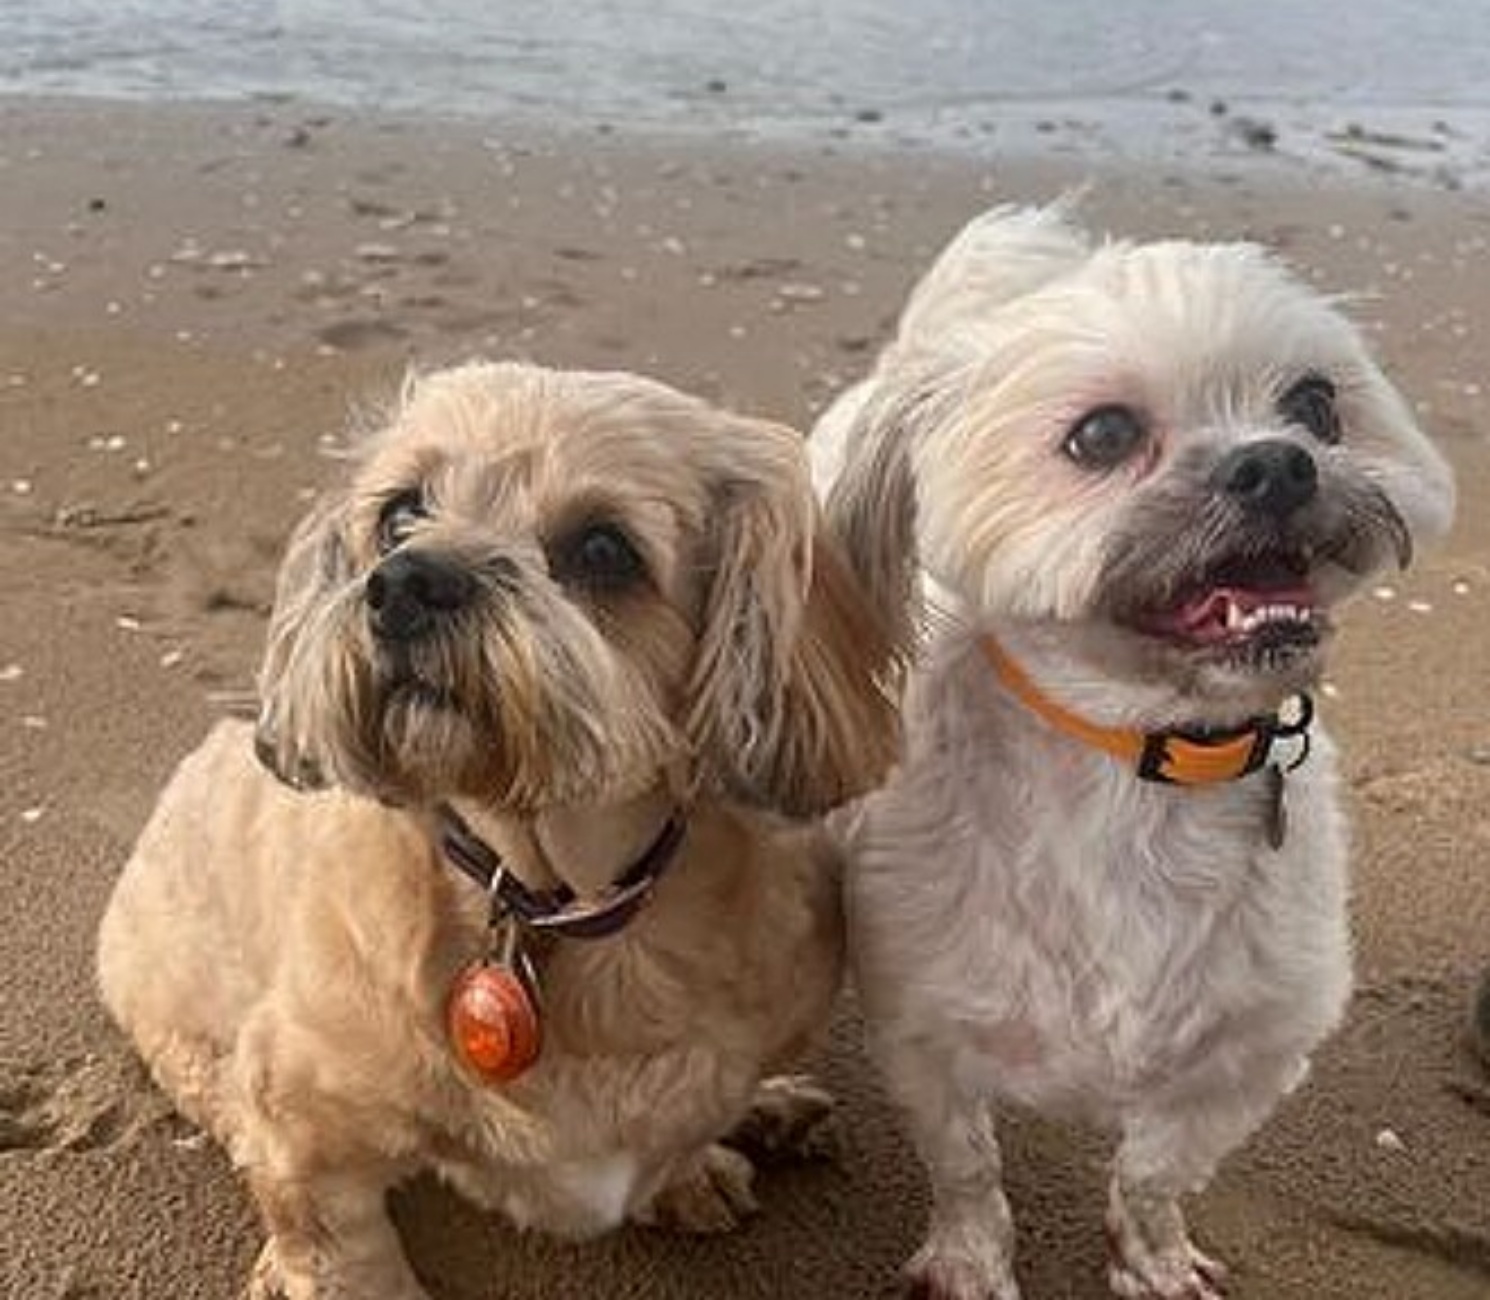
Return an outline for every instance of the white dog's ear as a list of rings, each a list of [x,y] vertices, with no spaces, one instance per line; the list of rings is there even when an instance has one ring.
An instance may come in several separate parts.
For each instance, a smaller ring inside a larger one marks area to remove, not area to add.
[[[860,406],[845,434],[846,453],[842,468],[828,492],[826,510],[831,532],[841,543],[863,587],[896,646],[908,653],[914,645],[920,618],[913,449],[923,430],[951,397],[951,388],[937,383],[875,384]]]
[[[975,217],[955,236],[912,292],[899,320],[896,337],[864,384],[858,406],[828,435],[843,446],[843,464],[827,495],[828,518],[898,645],[911,647],[921,614],[916,547],[915,459],[933,427],[954,420],[964,391],[986,350],[985,336],[1002,306],[1081,266],[1092,255],[1091,239],[1070,220],[1080,195],[1071,195],[1043,207],[999,206]],[[830,409],[824,425],[837,425],[839,411]]]
[[[1417,545],[1439,541],[1453,523],[1456,499],[1454,473],[1448,461],[1420,426],[1408,402],[1368,356],[1364,342],[1360,342],[1360,377],[1349,397],[1347,437],[1352,448],[1362,457],[1372,481],[1381,489],[1400,516],[1406,531],[1398,558],[1400,566],[1406,568]]]
[[[1001,205],[973,217],[946,246],[912,292],[899,318],[895,347],[901,353],[944,352],[960,327],[987,320],[998,308],[1081,266],[1092,254],[1092,239],[1072,221],[1081,194],[1073,193],[1042,207]]]
[[[307,719],[314,708],[315,685],[306,665],[315,662],[314,651],[307,653],[317,625],[328,617],[334,594],[352,578],[352,566],[339,530],[345,503],[339,495],[322,500],[293,530],[277,575],[275,600],[268,627],[265,653],[258,676],[259,712],[254,746],[261,762],[282,781],[298,789],[319,788],[327,783],[307,742]]]
[[[790,440],[776,457],[752,456],[756,469],[741,478],[738,463],[718,492],[715,528],[716,567],[705,603],[702,634],[690,688],[689,733],[699,754],[732,796],[795,816],[817,815],[878,784],[898,751],[898,722],[891,684],[896,662],[893,645],[850,569],[823,529],[799,434],[777,426],[757,425],[756,452],[765,438]]]

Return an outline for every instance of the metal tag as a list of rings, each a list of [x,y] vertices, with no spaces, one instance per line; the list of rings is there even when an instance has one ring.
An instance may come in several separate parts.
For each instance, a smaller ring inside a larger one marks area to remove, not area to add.
[[[516,916],[506,909],[498,896],[497,887],[500,875],[494,877],[491,891],[485,951],[483,957],[485,964],[506,969],[518,978],[535,1004],[539,1001],[539,988],[536,968],[524,944],[523,927]]]
[[[1265,778],[1267,782],[1266,835],[1270,847],[1275,851],[1281,849],[1286,839],[1287,827],[1287,810],[1285,800],[1285,777],[1283,769],[1274,763],[1265,770]]]

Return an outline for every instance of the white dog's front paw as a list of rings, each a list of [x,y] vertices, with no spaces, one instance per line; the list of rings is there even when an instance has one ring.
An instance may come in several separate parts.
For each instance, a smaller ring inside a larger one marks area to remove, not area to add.
[[[642,1224],[702,1234],[727,1232],[737,1227],[742,1220],[758,1211],[759,1206],[752,1192],[754,1169],[748,1157],[716,1143],[703,1149],[681,1166],[668,1182],[645,1207],[633,1214],[634,1220]]]
[[[1109,1285],[1114,1294],[1124,1300],[1224,1300],[1226,1269],[1223,1264],[1200,1251],[1185,1235],[1158,1248],[1145,1241],[1142,1233],[1111,1219],[1108,1226],[1112,1255],[1109,1271]]]
[[[965,1234],[958,1234],[960,1239],[954,1242],[939,1239],[934,1235],[906,1265],[905,1274],[909,1296],[916,1300],[1020,1300],[1020,1292],[1005,1254],[991,1241],[985,1250]]]

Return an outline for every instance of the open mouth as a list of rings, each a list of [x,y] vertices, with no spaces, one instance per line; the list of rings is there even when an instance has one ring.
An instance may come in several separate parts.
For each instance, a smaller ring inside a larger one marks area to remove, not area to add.
[[[1200,580],[1181,589],[1174,603],[1143,611],[1131,621],[1138,630],[1188,648],[1233,651],[1313,646],[1320,639],[1324,618],[1309,580],[1309,564],[1302,552],[1281,552],[1232,558],[1207,571]]]

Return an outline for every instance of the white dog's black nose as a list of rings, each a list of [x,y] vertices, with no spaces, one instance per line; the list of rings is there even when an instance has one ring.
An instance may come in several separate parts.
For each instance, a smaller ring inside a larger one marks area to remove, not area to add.
[[[467,569],[449,560],[427,552],[408,549],[396,551],[381,562],[368,576],[365,583],[365,595],[374,634],[382,639],[398,641],[417,639],[433,629],[443,615],[459,610],[471,601],[476,589],[476,582]]]
[[[1213,487],[1236,500],[1248,513],[1266,515],[1281,519],[1290,515],[1313,499],[1319,489],[1316,462],[1306,449],[1286,439],[1274,438],[1252,442],[1231,451],[1217,464],[1212,476]]]

